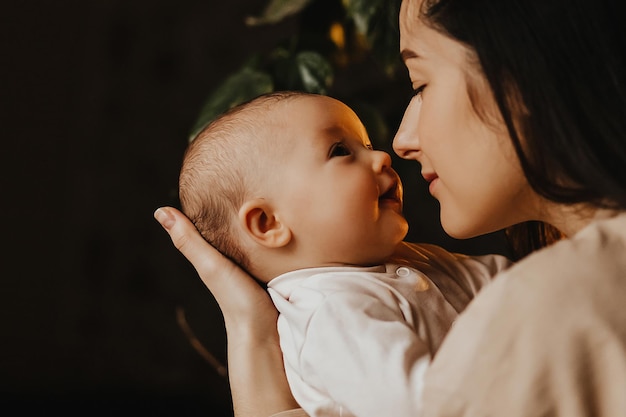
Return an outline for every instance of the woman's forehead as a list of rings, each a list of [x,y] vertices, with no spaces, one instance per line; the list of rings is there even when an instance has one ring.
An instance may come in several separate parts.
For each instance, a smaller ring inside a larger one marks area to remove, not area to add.
[[[400,19],[408,19],[408,23],[409,22],[413,21],[419,18],[423,0],[403,0],[401,4],[400,13]]]
[[[404,0],[402,3],[399,16],[400,40],[400,46],[401,50],[407,48],[408,43],[410,48],[415,48],[415,44],[418,38],[422,37],[420,33],[424,25],[420,18],[420,9],[422,0]]]

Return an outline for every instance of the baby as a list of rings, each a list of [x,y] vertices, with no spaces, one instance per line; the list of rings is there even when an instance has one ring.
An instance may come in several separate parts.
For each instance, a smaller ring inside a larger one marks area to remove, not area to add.
[[[183,210],[207,241],[250,273],[266,286],[279,313],[278,328],[287,377],[295,399],[310,416],[385,416],[415,415],[419,409],[422,375],[453,322],[477,292],[510,263],[506,258],[496,255],[473,257],[450,253],[437,246],[402,242],[409,228],[402,213],[403,189],[387,153],[373,149],[364,126],[350,107],[330,97],[296,92],[281,92],[264,95],[229,110],[206,127],[188,146],[180,174],[180,198]]]

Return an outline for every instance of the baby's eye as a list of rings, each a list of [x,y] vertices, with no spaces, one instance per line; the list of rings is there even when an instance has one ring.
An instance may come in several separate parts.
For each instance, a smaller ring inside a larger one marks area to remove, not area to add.
[[[352,154],[350,149],[342,142],[335,142],[331,147],[329,153],[329,158],[345,156],[348,156]]]

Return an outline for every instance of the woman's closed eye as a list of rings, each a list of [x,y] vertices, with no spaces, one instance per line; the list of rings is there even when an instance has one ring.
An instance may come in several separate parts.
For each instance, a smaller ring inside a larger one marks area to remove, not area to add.
[[[337,157],[348,156],[352,155],[352,152],[349,147],[342,142],[335,142],[331,147],[329,151],[329,158]]]
[[[414,89],[413,90],[413,97],[418,97],[421,101],[422,97],[422,94],[426,86],[425,84],[422,85]]]

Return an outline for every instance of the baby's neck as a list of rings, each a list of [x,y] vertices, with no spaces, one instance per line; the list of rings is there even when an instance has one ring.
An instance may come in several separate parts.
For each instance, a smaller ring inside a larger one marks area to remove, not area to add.
[[[273,279],[283,274],[297,270],[313,268],[334,267],[367,267],[384,264],[390,257],[355,263],[348,260],[334,260],[330,261],[292,254],[292,255],[283,253],[279,254],[275,251],[271,251],[261,256],[251,257],[251,266],[249,272],[263,283],[267,283]]]

